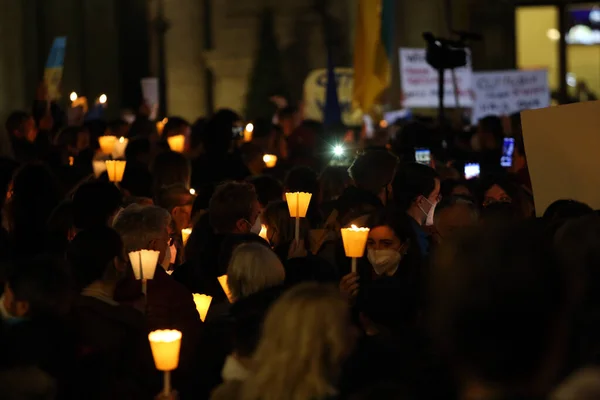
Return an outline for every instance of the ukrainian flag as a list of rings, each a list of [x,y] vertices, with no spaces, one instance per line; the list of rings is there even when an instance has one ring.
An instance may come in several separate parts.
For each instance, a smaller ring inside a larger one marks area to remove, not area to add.
[[[354,55],[354,89],[353,98],[355,106],[359,107],[365,113],[369,113],[378,97],[389,85],[391,81],[391,68],[393,53],[393,0],[359,0]]]

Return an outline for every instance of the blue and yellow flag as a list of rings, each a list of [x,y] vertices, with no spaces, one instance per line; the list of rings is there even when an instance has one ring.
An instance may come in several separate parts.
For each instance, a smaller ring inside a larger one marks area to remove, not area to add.
[[[44,80],[46,84],[48,92],[48,100],[51,101],[57,100],[60,96],[60,84],[62,79],[67,37],[56,37],[53,42],[45,68],[44,75]]]
[[[389,86],[391,79],[391,68],[393,53],[393,23],[394,19],[393,8],[393,0],[359,0],[354,56],[354,93],[353,98],[354,104],[366,113],[370,112],[378,96]]]

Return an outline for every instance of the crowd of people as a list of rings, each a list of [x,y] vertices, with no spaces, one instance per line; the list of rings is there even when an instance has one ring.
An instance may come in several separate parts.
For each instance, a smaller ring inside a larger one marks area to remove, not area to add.
[[[175,391],[168,398],[230,400],[437,399],[491,400],[528,399],[584,400],[600,398],[600,298],[596,289],[600,268],[600,217],[592,208],[573,199],[558,199],[536,219],[519,118],[487,117],[469,130],[417,117],[366,134],[364,128],[335,135],[315,121],[302,121],[294,108],[279,109],[273,121],[253,121],[252,138],[243,135],[245,120],[229,109],[192,123],[172,115],[159,131],[143,106],[132,123],[91,119],[78,126],[66,126],[59,106],[36,102],[32,113],[12,112],[5,125],[13,153],[0,159],[1,196],[0,267],[0,399],[159,399],[163,380],[154,363],[147,334],[157,329],[175,329],[182,333],[179,364],[171,379]],[[127,138],[125,173],[121,182],[110,182],[107,173],[93,170],[104,158],[98,137],[111,136]],[[345,253],[340,229],[354,225],[369,228],[366,249],[354,268]],[[144,249],[159,252],[155,275],[143,285],[132,269],[128,253]],[[311,192],[308,210],[297,229],[285,199],[288,192]],[[505,136],[516,139],[511,168],[499,165]],[[481,177],[465,180],[461,166],[474,161],[481,165]],[[201,317],[193,293],[212,297],[206,316]],[[167,138],[179,135],[186,137],[183,152],[171,151]],[[416,148],[429,148],[433,157],[427,165],[415,162]],[[344,143],[347,153],[332,155],[331,146]],[[264,155],[277,156],[277,165],[266,168]]]

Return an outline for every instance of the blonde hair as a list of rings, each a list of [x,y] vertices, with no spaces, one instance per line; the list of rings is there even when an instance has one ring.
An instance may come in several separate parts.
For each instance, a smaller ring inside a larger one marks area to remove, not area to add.
[[[337,394],[333,383],[340,373],[341,365],[348,352],[350,342],[349,309],[337,289],[331,286],[314,283],[305,283],[297,286],[286,293],[272,306],[265,319],[262,335],[253,359],[253,368],[241,391],[241,400],[302,400],[319,399]]]
[[[238,246],[233,253],[227,271],[228,283],[231,293],[235,299],[246,297],[263,289],[283,284],[285,277],[285,270],[280,260],[272,250],[263,244],[255,243],[246,243]]]

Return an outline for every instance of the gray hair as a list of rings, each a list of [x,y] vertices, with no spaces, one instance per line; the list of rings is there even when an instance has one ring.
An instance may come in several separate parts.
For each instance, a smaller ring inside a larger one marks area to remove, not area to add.
[[[144,206],[136,204],[132,204],[118,213],[113,222],[113,228],[121,235],[125,249],[128,252],[143,249],[153,240],[161,238],[171,221],[171,216],[167,211],[159,207],[153,206]]]
[[[246,243],[238,246],[233,253],[227,271],[229,289],[235,299],[242,298],[258,292],[263,289],[279,285],[283,283],[285,278],[285,272],[282,264],[277,255],[270,249],[264,245],[256,243]]]

